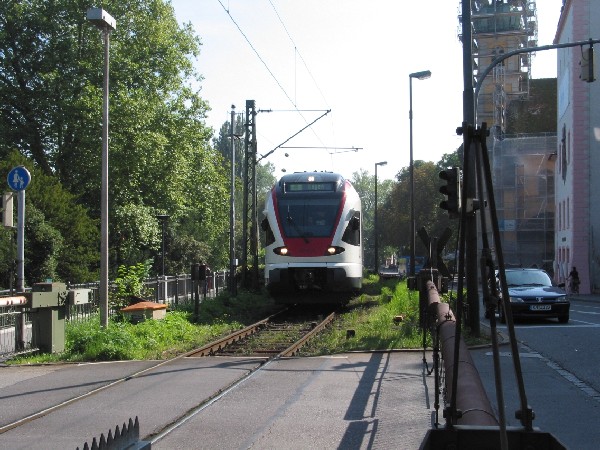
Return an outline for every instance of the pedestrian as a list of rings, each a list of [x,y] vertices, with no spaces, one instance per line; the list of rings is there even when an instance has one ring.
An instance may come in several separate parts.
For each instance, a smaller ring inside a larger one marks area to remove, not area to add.
[[[577,270],[575,266],[574,265],[569,275],[569,280],[570,292],[576,294],[580,293],[579,292],[579,287],[580,281],[579,276]]]

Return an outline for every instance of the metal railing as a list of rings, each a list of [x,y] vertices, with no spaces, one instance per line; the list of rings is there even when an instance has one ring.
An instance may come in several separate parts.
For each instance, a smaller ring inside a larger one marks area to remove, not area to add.
[[[4,306],[0,305],[0,362],[20,353],[28,353],[36,350],[36,346],[29,309],[22,306],[8,305]],[[190,274],[180,274],[172,276],[160,276],[144,280],[145,291],[153,293],[151,297],[144,300],[167,304],[171,310],[194,308],[194,293],[196,288]],[[68,305],[65,309],[65,318],[67,322],[82,321],[90,320],[99,309],[99,281],[90,283],[72,284],[68,285],[68,289],[90,289],[91,294],[89,303],[74,305]],[[212,273],[206,281],[201,281],[198,289],[200,302],[206,298],[213,298],[226,288],[228,281],[228,275],[226,271]],[[11,295],[11,291],[0,291],[0,297]],[[108,288],[114,291],[117,287],[111,282]],[[119,312],[115,310],[110,310],[109,315],[113,316]]]

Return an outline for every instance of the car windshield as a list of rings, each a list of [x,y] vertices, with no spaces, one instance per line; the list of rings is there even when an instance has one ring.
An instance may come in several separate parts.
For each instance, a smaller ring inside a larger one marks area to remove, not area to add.
[[[505,273],[508,286],[551,286],[552,284],[551,280],[545,272],[540,270],[514,270],[516,271],[507,270]]]

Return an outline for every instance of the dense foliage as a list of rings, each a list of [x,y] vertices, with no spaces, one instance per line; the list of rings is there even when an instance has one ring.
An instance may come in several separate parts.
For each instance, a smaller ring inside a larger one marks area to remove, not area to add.
[[[445,198],[438,190],[443,183],[439,176],[440,170],[446,167],[443,160],[438,164],[421,161],[414,161],[414,206],[415,232],[422,228],[426,230],[429,237],[440,237],[444,231],[448,227],[453,231],[452,238],[446,247],[446,251],[454,250],[456,246],[456,221],[449,219],[447,212],[439,207],[439,203]],[[397,174],[397,179],[381,210],[380,220],[382,231],[382,238],[380,243],[398,249],[401,255],[409,255],[410,239],[411,200],[410,171],[408,167],[403,169]],[[429,256],[429,249],[425,247],[422,241],[417,237],[415,241],[415,255]]]
[[[109,180],[110,265],[113,270],[120,264],[132,264],[158,255],[162,233],[156,215],[169,214],[167,240],[177,249],[179,258],[175,261],[167,257],[170,272],[189,270],[190,263],[205,259],[219,266],[225,258],[224,252],[215,251],[226,229],[227,207],[227,178],[221,155],[210,147],[212,132],[203,121],[209,108],[199,95],[201,76],[194,71],[193,60],[199,55],[200,41],[189,25],[178,25],[171,4],[165,0],[126,0],[104,2],[102,6],[116,19],[117,27],[110,35],[110,125]],[[6,0],[0,5],[0,158],[7,161],[16,151],[23,157],[21,161],[32,173],[32,185],[48,192],[27,196],[32,210],[41,213],[34,218],[37,228],[46,222],[56,232],[30,233],[30,237],[53,242],[46,255],[58,261],[26,271],[27,283],[35,282],[43,274],[67,281],[88,281],[97,273],[98,243],[92,230],[80,232],[97,241],[92,246],[82,238],[76,242],[67,222],[76,216],[78,223],[88,222],[96,224],[100,214],[102,99],[102,86],[104,58],[102,33],[86,20],[87,3],[76,0]],[[28,254],[43,256],[33,246],[39,244],[27,239]],[[59,199],[55,194],[59,188],[65,194]],[[5,261],[11,257],[3,252],[1,260]],[[4,174],[12,167],[3,165]],[[69,255],[68,263],[60,261]]]
[[[374,260],[375,256],[374,248],[375,238],[375,175],[371,175],[366,170],[362,169],[358,172],[354,172],[351,180],[361,199],[362,207],[363,238],[364,254],[364,263],[366,267],[375,269],[376,265]],[[381,221],[383,217],[381,210],[390,194],[393,186],[393,180],[385,180],[377,179],[377,209],[379,221],[377,229],[378,233],[378,243],[380,248],[378,257],[380,264],[384,257],[384,252],[381,251],[384,240],[384,235],[382,231]]]
[[[37,167],[26,163],[27,159],[13,151],[6,159],[0,162],[0,172],[7,173],[13,166],[24,165],[28,166],[33,180],[26,191],[26,210],[25,234],[26,238],[25,257],[25,275],[28,280],[62,279],[66,281],[93,280],[99,263],[97,252],[99,237],[97,222],[89,216],[87,208],[78,203],[76,196],[65,190],[56,177],[46,175]],[[9,287],[11,267],[16,252],[14,230],[0,228],[0,276],[0,286]]]

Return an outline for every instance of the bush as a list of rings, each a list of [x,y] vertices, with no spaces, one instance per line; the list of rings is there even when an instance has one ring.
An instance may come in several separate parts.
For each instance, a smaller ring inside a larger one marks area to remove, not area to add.
[[[114,281],[115,291],[110,293],[109,300],[110,307],[114,310],[118,311],[122,308],[128,306],[132,297],[151,298],[153,295],[153,290],[146,287],[143,282],[149,275],[151,267],[151,260],[144,263],[140,263],[130,266],[119,266],[118,271],[118,276]]]

